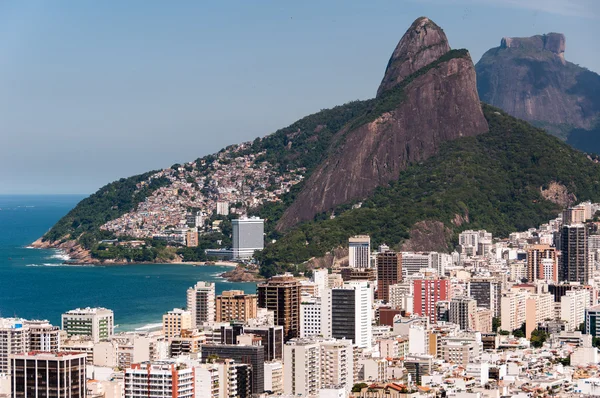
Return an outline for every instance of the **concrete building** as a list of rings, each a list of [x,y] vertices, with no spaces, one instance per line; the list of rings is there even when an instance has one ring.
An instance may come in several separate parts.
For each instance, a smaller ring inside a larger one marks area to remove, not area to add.
[[[193,368],[180,364],[165,361],[165,362],[134,364],[125,370],[125,398],[137,398],[141,397],[152,398],[195,398],[195,387],[194,372]]]
[[[52,325],[47,321],[28,320],[24,322],[24,326],[29,328],[30,348],[31,351],[51,352],[55,352],[60,350],[60,328]]]
[[[276,361],[270,362],[265,362],[264,367],[264,388],[265,392],[269,392],[273,395],[282,395],[284,391],[283,382],[283,366],[282,362]]]
[[[583,289],[578,290],[570,290],[561,298],[560,307],[560,319],[567,322],[567,331],[575,331],[585,320],[585,309],[589,306],[590,298],[589,300],[590,291]]]
[[[229,215],[229,203],[225,201],[217,201],[216,208],[217,215],[221,215],[225,216]]]
[[[211,282],[206,282],[200,281],[187,290],[187,309],[191,314],[191,328],[197,328],[201,326],[205,323],[215,322],[215,284]]]
[[[187,230],[186,235],[186,246],[189,247],[197,247],[198,245],[198,230],[195,228],[191,228]]]
[[[86,397],[86,354],[75,354],[60,352],[53,353],[41,352],[32,352],[28,353],[11,354],[10,360],[11,362],[12,398],[38,397],[73,398]]]
[[[300,329],[300,317],[301,287],[299,281],[290,274],[285,274],[272,277],[268,281],[257,286],[258,298],[258,306],[273,311],[275,324],[284,327],[284,337],[286,341],[292,338],[298,337]]]
[[[500,317],[500,297],[501,287],[499,281],[490,277],[474,277],[469,280],[467,284],[467,296],[474,298],[477,302],[477,306],[490,309],[492,311],[493,317]]]
[[[192,316],[190,311],[183,310],[183,309],[176,308],[163,315],[163,332],[166,338],[171,338],[175,337],[180,336],[183,330],[192,330]]]
[[[349,267],[354,268],[371,268],[371,252],[370,237],[365,235],[360,235],[349,238]]]
[[[412,313],[413,309],[413,285],[412,281],[404,281],[404,282],[397,284],[389,286],[389,304],[391,308],[403,310],[407,312]]]
[[[377,298],[386,302],[390,302],[389,293],[389,286],[396,284],[402,280],[402,255],[393,251],[385,251],[377,254]]]
[[[328,277],[329,273],[328,269],[315,269],[312,276],[311,280],[316,284],[316,294],[318,297],[322,297],[325,291],[328,287]]]
[[[346,396],[350,395],[354,380],[354,358],[352,342],[349,340],[323,340],[319,342],[320,348],[320,356],[321,372],[320,376],[321,388],[330,388],[334,386],[342,386],[346,392]]]
[[[477,305],[476,300],[468,297],[455,297],[450,302],[449,321],[458,325],[459,325],[460,329],[466,331],[475,330],[475,316]]]
[[[560,242],[561,244],[561,267],[560,272],[561,276],[560,281],[579,282],[586,285],[592,277],[592,271],[589,266],[588,240],[587,227],[583,224],[572,224],[570,225],[564,225],[561,230]]]
[[[206,344],[200,346],[201,357],[205,359],[211,357],[215,356],[219,358],[224,358],[233,359],[237,363],[250,365],[252,370],[251,381],[251,394],[259,395],[264,392],[264,374],[265,352],[263,345],[241,345],[219,344]]]
[[[520,328],[526,319],[526,301],[529,294],[525,291],[511,291],[502,293],[501,300],[501,324],[500,329],[511,332],[516,329]]]
[[[439,301],[447,301],[451,299],[450,284],[449,279],[441,279],[434,277],[430,277],[426,279],[414,279],[413,284],[414,297],[413,314],[421,316],[427,316],[432,324],[436,322],[436,303]]]
[[[585,309],[585,333],[593,336],[594,337],[600,337],[600,304],[595,306],[591,307]]]
[[[326,320],[322,315],[322,305],[325,298],[317,297],[308,297],[304,296],[300,306],[300,337],[303,338],[319,336],[323,336],[323,331],[326,327]]]
[[[30,341],[29,328],[24,325],[25,320],[17,318],[0,318],[0,374],[11,374],[11,362],[9,358],[11,354],[18,354],[30,351]]]
[[[539,323],[554,318],[554,302],[552,294],[531,294],[526,299],[526,336],[529,340],[531,337],[531,333],[537,328]]]
[[[257,317],[257,312],[258,296],[255,294],[246,294],[240,290],[230,290],[228,291],[223,291],[222,294],[216,297],[216,322],[222,322],[239,321],[246,322],[248,319]]]
[[[257,217],[252,217],[248,218],[232,219],[232,239],[233,259],[249,259],[253,257],[255,251],[264,249],[264,220]]]
[[[261,339],[261,344],[264,348],[264,356],[266,361],[282,360],[283,356],[284,335],[282,326],[244,326],[243,324],[236,322],[232,322],[232,324],[228,326],[221,326],[220,337],[218,341],[222,344],[235,344],[239,342],[240,336],[247,335],[252,335]]]
[[[94,343],[110,338],[114,333],[114,316],[113,311],[105,308],[93,308],[87,307],[74,309],[62,314],[62,330],[66,331],[67,336],[87,336],[91,337]]]
[[[552,281],[557,282],[558,280],[558,265],[556,253],[556,249],[547,245],[531,245],[527,247],[527,279],[531,282],[538,280]]]
[[[297,395],[308,396],[317,394],[321,386],[320,374],[321,370],[321,359],[320,346],[317,340],[303,339],[292,339],[285,344],[284,349],[284,394],[289,395]]]
[[[426,268],[430,268],[430,258],[429,254],[425,253],[402,252],[401,257],[402,255],[402,274],[404,279],[409,276],[420,272],[420,270]]]
[[[364,281],[353,281],[344,283],[344,287],[332,289],[327,292],[327,301],[322,310],[322,315],[326,320],[327,324],[323,334],[326,337],[351,340],[358,347],[367,349],[371,347],[372,317],[373,294],[371,283]]]
[[[493,315],[491,310],[483,307],[478,307],[475,312],[474,319],[475,321],[474,326],[474,330],[483,333],[492,333],[492,321]]]

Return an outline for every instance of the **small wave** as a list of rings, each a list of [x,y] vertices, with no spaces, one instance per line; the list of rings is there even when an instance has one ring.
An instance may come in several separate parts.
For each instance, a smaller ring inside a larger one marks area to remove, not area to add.
[[[93,265],[89,264],[73,264],[53,263],[44,263],[40,264],[27,264],[26,267],[93,267]]]
[[[29,249],[36,249],[32,246],[27,246],[24,248]]]
[[[155,329],[162,328],[162,323],[150,323],[152,324],[147,324],[141,327],[135,328],[136,331],[144,331],[151,330]]]
[[[50,259],[55,259],[65,261],[67,261],[71,259],[67,254],[61,253],[56,253],[58,254],[54,254],[48,257]]]

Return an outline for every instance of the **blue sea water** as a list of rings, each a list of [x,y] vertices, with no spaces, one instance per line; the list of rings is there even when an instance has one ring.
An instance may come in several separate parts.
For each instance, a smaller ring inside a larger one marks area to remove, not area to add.
[[[215,281],[217,294],[225,290],[237,289],[252,293],[256,291],[256,283],[229,283],[217,275],[231,268],[224,266],[200,266],[165,264],[109,266],[83,266],[63,265],[64,258],[58,251],[26,248],[29,244],[41,236],[59,219],[75,206],[82,196],[68,195],[36,196],[0,196],[0,317],[18,316],[28,319],[47,319],[60,327],[60,314],[76,307],[101,306],[114,310],[116,323],[120,330],[130,330],[161,321],[162,314],[175,307],[186,307],[186,289],[199,281]]]

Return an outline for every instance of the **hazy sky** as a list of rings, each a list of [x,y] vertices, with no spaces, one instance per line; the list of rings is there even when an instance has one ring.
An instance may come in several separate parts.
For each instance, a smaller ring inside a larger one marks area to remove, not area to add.
[[[599,72],[600,0],[503,0],[325,1],[216,1],[208,5],[198,1],[15,1],[0,2],[0,193],[90,193],[114,179],[195,159],[227,145],[264,136],[308,114],[352,100],[373,97],[395,45],[414,19],[425,14],[444,29],[453,48],[467,48],[476,62],[487,49],[498,46],[502,36],[527,36],[554,31],[567,35],[566,59]]]

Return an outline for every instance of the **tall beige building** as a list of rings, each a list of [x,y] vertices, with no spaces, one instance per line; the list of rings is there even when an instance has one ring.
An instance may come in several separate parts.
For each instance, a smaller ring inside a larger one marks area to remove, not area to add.
[[[258,296],[255,294],[246,294],[240,290],[231,290],[227,291],[223,291],[222,294],[216,297],[216,322],[242,321],[244,322],[257,316],[257,308]]]
[[[529,293],[525,291],[512,291],[508,292],[503,292],[501,299],[501,329],[507,331],[511,332],[516,329],[520,328],[526,319],[526,301]]]
[[[176,308],[163,315],[163,332],[166,338],[171,338],[176,337],[181,335],[182,330],[188,330],[192,329],[192,316],[190,312],[182,309]]]
[[[539,323],[547,319],[554,319],[554,304],[553,295],[549,294],[531,294],[526,300],[526,337],[530,339],[532,331],[536,329],[538,324]]]
[[[482,307],[478,307],[474,314],[474,330],[483,333],[492,333],[492,319],[493,317],[492,310]]]

